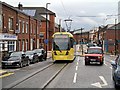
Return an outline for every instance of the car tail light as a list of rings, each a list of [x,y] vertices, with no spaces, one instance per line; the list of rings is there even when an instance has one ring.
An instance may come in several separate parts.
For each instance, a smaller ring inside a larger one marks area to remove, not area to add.
[[[66,54],[67,55],[70,53],[67,51]]]
[[[54,51],[54,54],[57,55],[56,51]]]

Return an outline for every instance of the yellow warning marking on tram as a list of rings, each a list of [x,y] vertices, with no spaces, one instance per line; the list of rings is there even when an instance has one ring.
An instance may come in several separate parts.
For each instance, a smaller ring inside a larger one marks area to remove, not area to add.
[[[0,76],[0,78],[3,78],[11,75],[15,73],[10,72],[6,74]]]

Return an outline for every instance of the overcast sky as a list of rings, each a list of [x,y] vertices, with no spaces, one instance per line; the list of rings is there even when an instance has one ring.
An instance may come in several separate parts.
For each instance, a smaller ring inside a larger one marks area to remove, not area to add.
[[[65,20],[69,18],[73,20],[71,24],[71,30],[75,29],[84,28],[85,30],[89,30],[95,27],[97,27],[101,25],[112,24],[114,23],[114,19],[118,17],[112,16],[113,17],[105,17],[108,15],[117,15],[118,13],[118,3],[120,0],[2,0],[0,1],[5,2],[13,6],[16,6],[20,3],[19,2],[24,5],[22,6],[27,6],[34,7],[32,6],[41,7],[45,7],[46,5],[46,3],[51,3],[48,7],[48,9],[56,13],[56,23],[59,23],[59,19],[61,19],[61,21],[62,27],[66,28],[64,19]],[[96,17],[78,17],[80,16],[98,16]],[[101,16],[103,17],[98,17]],[[105,19],[107,18],[107,20]]]

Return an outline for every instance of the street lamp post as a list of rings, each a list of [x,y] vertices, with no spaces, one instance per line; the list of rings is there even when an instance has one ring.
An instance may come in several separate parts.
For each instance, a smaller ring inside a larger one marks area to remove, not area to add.
[[[46,3],[46,59],[47,57],[47,49],[48,37],[47,39],[48,33],[48,5],[51,3]]]
[[[117,42],[116,35],[116,23],[117,19],[115,19],[115,56],[117,52],[116,53],[117,49],[116,51],[117,47],[116,49]]]

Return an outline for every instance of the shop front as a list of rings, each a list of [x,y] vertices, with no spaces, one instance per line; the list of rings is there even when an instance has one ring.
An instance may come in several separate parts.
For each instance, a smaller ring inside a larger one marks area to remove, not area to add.
[[[12,34],[5,34],[1,33],[0,36],[1,40],[0,38],[0,52],[11,52],[16,51],[16,46],[17,36]]]

